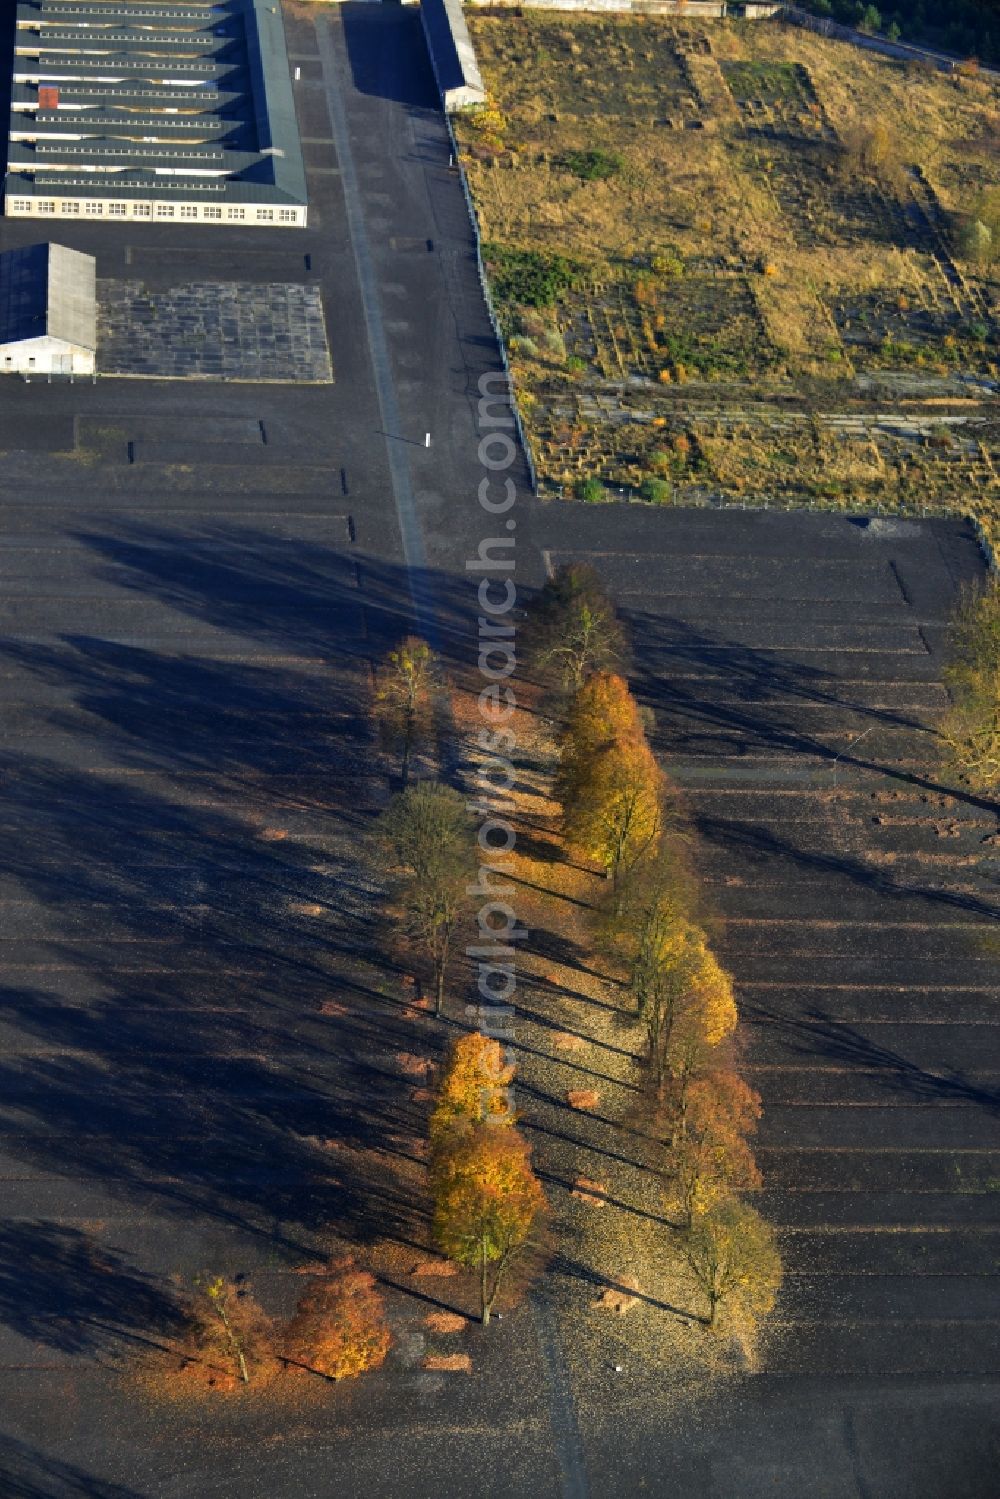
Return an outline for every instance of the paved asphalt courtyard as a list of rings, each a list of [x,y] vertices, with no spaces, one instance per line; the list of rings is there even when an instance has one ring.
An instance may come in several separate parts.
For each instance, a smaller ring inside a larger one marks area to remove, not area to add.
[[[573,1362],[564,1302],[542,1295],[471,1343],[475,1374],[457,1380],[422,1370],[424,1296],[410,1292],[384,1373],[278,1414],[251,1400],[204,1408],[152,1404],[133,1384],[134,1352],[169,1323],[176,1284],[207,1268],[249,1274],[269,1305],[285,1308],[301,1288],[293,1273],[333,1221],[358,1238],[411,1232],[416,1206],[351,1162],[411,1140],[420,1114],[386,1057],[409,1044],[401,1006],[370,983],[377,905],[359,872],[356,842],[385,795],[360,709],[369,662],[418,615],[457,665],[475,659],[474,600],[464,565],[483,535],[476,423],[477,379],[498,365],[415,11],[347,4],[285,11],[310,188],[310,228],[296,233],[60,223],[58,237],[98,256],[98,275],[159,288],[210,281],[313,286],[322,292],[335,383],[317,386],[198,382],[4,383],[0,406],[0,1499],[285,1499],[451,1493],[458,1499],[645,1494],[725,1499],[993,1499],[997,1484],[998,1300],[997,812],[988,802],[948,796],[934,779],[926,717],[939,707],[942,627],[960,582],[982,573],[973,539],[959,523],[866,524],[841,517],[535,504],[517,468],[517,583],[528,590],[565,556],[593,559],[634,625],[639,691],[655,709],[662,753],[687,794],[748,1027],[747,1062],[766,1104],[759,1154],[789,1273],[762,1367],[679,1413],[633,1370],[621,1380]],[[0,246],[33,242],[41,226],[3,221]],[[549,1118],[541,1101],[526,1117],[543,1161]],[[355,1152],[333,1170],[330,1140]]]

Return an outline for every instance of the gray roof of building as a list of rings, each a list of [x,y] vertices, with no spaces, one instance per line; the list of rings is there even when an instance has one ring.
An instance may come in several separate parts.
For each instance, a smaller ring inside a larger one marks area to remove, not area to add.
[[[17,45],[41,48],[39,58],[14,57],[14,72],[27,81],[13,85],[10,129],[22,134],[37,121],[37,141],[9,141],[6,194],[27,197],[215,198],[235,202],[306,203],[306,183],[280,9],[272,0],[221,0],[213,6],[141,0],[135,5],[87,0],[23,0],[18,6]],[[183,34],[188,56],[151,56],[151,32],[141,32],[139,25],[155,20],[185,28],[169,39],[176,43]],[[60,104],[101,100],[99,110],[38,109],[38,86],[57,87]],[[113,117],[116,104],[144,109],[141,127],[137,115]],[[166,114],[179,100],[198,107],[195,115]],[[60,127],[89,132],[82,140],[59,141]],[[151,136],[163,133],[165,141],[122,139],[139,131]],[[207,170],[221,173],[218,179],[186,174]],[[92,164],[112,169],[99,175],[86,170]],[[201,144],[185,138],[200,131],[206,138]],[[81,51],[68,50],[78,35]],[[169,81],[191,77],[192,86]],[[105,42],[114,51],[94,51]]]
[[[236,61],[193,60],[189,57],[178,59],[160,59],[138,55],[128,51],[117,51],[89,57],[78,54],[51,51],[40,58],[19,56],[14,58],[13,73],[39,79],[44,84],[51,81],[57,86],[62,79],[75,80],[91,75],[97,80],[135,78],[137,83],[142,82],[145,75],[179,77],[190,76],[192,80],[215,83],[240,74],[241,68]]]
[[[93,257],[57,244],[37,244],[0,253],[0,343],[12,343],[47,335],[92,351],[96,349],[96,263]]]
[[[12,172],[7,175],[5,193],[13,198],[64,199],[68,198],[134,201],[163,199],[168,202],[188,201],[240,205],[295,205],[300,202],[276,188],[270,179],[254,180],[246,176],[233,179],[177,178],[158,176],[133,171],[106,178],[90,172],[77,178],[68,173],[46,174],[47,181],[38,182],[34,177]]]
[[[96,0],[87,7],[90,17],[109,23],[124,22],[128,24],[149,20],[190,21],[203,25],[211,25],[224,14],[224,7],[204,4],[199,0],[193,5],[167,3],[163,0],[152,0],[151,4],[105,3],[101,0]],[[40,4],[18,6],[18,14],[42,14],[45,19],[57,22],[61,17],[68,22],[78,19],[81,9],[78,0],[41,0]]]
[[[421,13],[439,87],[442,94],[465,87],[481,91],[484,87],[460,0],[421,0]]]
[[[196,104],[204,115],[219,114],[224,111],[228,114],[237,110],[244,97],[238,90],[220,90],[214,84],[203,89],[195,86],[170,86],[153,84],[146,80],[125,80],[121,82],[97,82],[68,80],[58,84],[60,99],[69,102],[89,102],[95,99],[126,102],[148,102],[148,106],[173,105],[182,102],[187,105]],[[12,104],[33,106],[30,110],[13,111],[12,124],[20,117],[58,118],[60,112],[37,109],[38,91],[37,86],[17,82],[12,85]]]

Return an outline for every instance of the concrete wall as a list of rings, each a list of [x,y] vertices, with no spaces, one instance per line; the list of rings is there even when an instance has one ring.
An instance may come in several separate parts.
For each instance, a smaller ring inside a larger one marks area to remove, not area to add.
[[[473,8],[479,5],[542,9],[554,11],[577,11],[595,13],[621,13],[674,15],[697,19],[719,19],[727,14],[727,0],[467,0],[467,4]]]
[[[904,42],[892,42],[888,38],[858,31],[802,10],[791,4],[784,4],[781,13],[789,22],[827,37],[844,41],[861,48],[900,61],[924,60],[946,72],[951,72],[963,59],[935,50]],[[980,66],[979,73],[985,77],[1000,78],[1000,70]]]
[[[58,174],[54,173],[50,196],[46,195],[43,184],[34,194],[19,193],[16,184],[4,196],[4,215],[11,218],[141,220],[145,222],[192,221],[223,224],[237,222],[249,225],[285,228],[306,225],[307,207],[282,204],[235,204],[222,202],[210,204],[203,201],[167,200],[161,197],[151,200],[117,199],[112,191],[97,182],[98,191],[91,198],[65,197],[58,192]]]
[[[0,374],[93,374],[95,369],[95,353],[44,334],[40,337],[7,344],[0,344]]]

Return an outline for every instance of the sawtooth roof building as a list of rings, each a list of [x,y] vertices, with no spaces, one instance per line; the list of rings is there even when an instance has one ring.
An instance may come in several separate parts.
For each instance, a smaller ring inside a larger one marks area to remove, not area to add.
[[[24,0],[17,6],[5,211],[10,217],[170,220],[285,226],[305,225],[307,210],[305,178],[279,0],[59,0]]]

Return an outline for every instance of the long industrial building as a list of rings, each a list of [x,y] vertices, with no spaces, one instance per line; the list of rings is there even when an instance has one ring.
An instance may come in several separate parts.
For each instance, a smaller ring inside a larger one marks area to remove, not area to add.
[[[10,217],[175,221],[289,227],[307,223],[306,185],[279,0],[25,0],[17,9],[5,211]]]

